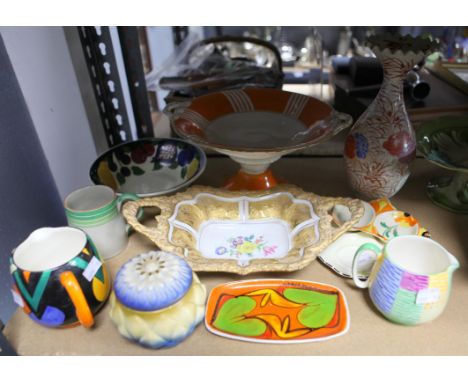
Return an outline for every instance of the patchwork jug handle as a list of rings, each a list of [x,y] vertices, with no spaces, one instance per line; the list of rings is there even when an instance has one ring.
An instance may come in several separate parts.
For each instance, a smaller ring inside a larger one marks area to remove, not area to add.
[[[370,281],[370,277],[365,280],[361,280],[358,276],[358,272],[359,258],[364,254],[370,251],[375,253],[377,259],[380,256],[382,249],[376,245],[372,243],[366,243],[361,245],[355,254],[352,265],[352,277],[354,282],[357,287],[362,288],[368,288]],[[375,267],[375,262],[374,265]]]

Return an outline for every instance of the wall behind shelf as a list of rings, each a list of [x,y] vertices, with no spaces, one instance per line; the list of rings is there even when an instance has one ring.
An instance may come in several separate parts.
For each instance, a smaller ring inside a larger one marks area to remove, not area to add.
[[[97,154],[90,128],[64,32],[63,27],[0,27],[0,32],[26,102],[27,106],[58,189],[62,199],[73,190],[91,184],[88,174],[89,169]]]
[[[31,231],[42,226],[54,226],[66,224],[59,193],[50,170],[34,125],[17,79],[1,36],[0,37],[0,115],[0,177],[1,181],[0,194],[1,205],[0,212],[0,321],[7,322],[16,308],[10,292],[11,282],[9,271],[9,257],[12,250],[29,235]]]

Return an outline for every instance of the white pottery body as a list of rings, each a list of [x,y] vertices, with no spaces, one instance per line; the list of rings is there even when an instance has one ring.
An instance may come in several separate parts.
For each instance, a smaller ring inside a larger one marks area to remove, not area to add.
[[[107,260],[117,255],[125,249],[128,242],[127,229],[126,224],[121,214],[119,213],[110,221],[100,226],[86,227],[78,227],[87,233],[97,248],[103,260]]]
[[[92,240],[102,258],[105,260],[112,258],[124,250],[128,242],[127,229],[126,223],[119,211],[120,205],[123,200],[130,199],[135,200],[136,196],[125,194],[119,197],[115,194],[114,190],[109,187],[101,185],[87,187],[74,191],[65,199],[64,204],[68,222],[70,226],[81,229],[87,233]]]

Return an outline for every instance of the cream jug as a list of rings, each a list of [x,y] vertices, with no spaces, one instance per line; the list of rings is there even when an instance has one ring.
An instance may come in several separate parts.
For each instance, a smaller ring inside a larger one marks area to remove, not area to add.
[[[386,243],[383,250],[371,243],[364,244],[359,248],[354,257],[352,273],[355,284],[361,288],[369,288],[371,300],[380,312],[388,319],[394,322],[405,325],[413,325],[431,321],[440,315],[446,306],[450,292],[453,271],[460,267],[457,259],[436,242],[431,239],[423,237],[409,235],[395,238]],[[368,279],[364,281],[358,278],[357,268],[365,256],[369,256],[369,250],[373,256],[377,255],[377,260]]]

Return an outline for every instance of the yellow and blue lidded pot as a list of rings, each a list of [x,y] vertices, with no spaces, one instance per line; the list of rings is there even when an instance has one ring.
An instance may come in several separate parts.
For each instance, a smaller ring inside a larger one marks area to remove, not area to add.
[[[114,283],[114,290],[110,298],[111,307],[110,316],[122,336],[134,341],[145,347],[156,348],[175,346],[191,334],[195,328],[204,319],[206,296],[206,290],[185,260],[173,254],[160,251],[152,251],[137,256],[125,263],[117,273]]]

